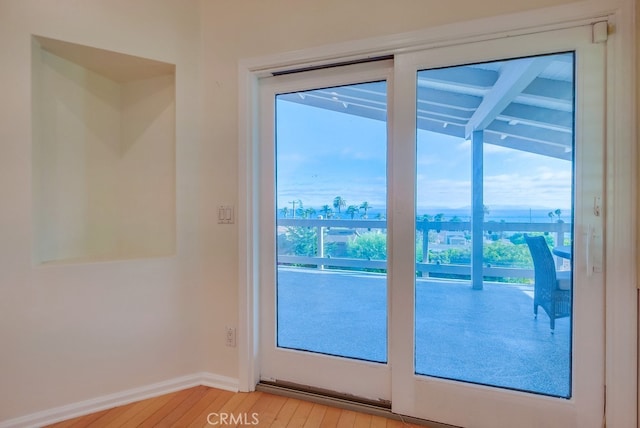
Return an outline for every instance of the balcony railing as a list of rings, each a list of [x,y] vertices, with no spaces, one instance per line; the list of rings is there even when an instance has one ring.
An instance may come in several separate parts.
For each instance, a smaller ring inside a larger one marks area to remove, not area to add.
[[[326,232],[333,230],[350,230],[357,231],[386,230],[387,224],[386,220],[342,219],[278,219],[279,235],[285,227],[315,228],[316,242],[316,254],[306,255],[278,254],[278,264],[314,266],[319,269],[330,268],[371,269],[387,270],[387,260],[372,260],[359,258],[339,257],[326,255],[325,240],[328,236]],[[416,269],[419,276],[442,275],[471,275],[471,267],[467,264],[450,264],[432,263],[428,261],[429,247],[428,231],[463,232],[468,234],[471,229],[471,223],[467,221],[416,221],[416,230],[422,233],[422,260],[417,260]],[[566,237],[570,236],[572,229],[572,224],[561,222],[546,223],[500,222],[489,221],[483,223],[484,231],[501,234],[516,233],[539,233],[552,234],[556,245],[562,245]],[[513,278],[534,278],[533,269],[519,267],[495,266],[483,263],[483,276],[488,277]],[[558,267],[562,266],[563,260],[557,259]],[[466,248],[464,244],[457,248]],[[454,244],[448,248],[456,248]]]

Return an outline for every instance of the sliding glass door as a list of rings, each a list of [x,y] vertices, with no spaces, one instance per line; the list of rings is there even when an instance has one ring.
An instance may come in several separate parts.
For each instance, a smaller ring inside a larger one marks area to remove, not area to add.
[[[603,412],[604,334],[601,200],[603,175],[605,44],[591,44],[591,26],[396,55],[390,60],[269,77],[261,80],[260,201],[261,379],[266,381],[357,397],[390,407],[397,413],[460,426],[599,426]]]
[[[416,237],[420,250],[416,265],[415,306],[415,370],[417,374],[567,398],[571,396],[571,308],[572,273],[570,256],[553,256],[552,251],[571,246],[573,233],[574,107],[574,53],[561,53],[417,71]],[[536,271],[549,269],[549,280],[542,278],[535,285]],[[546,248],[528,247],[529,239],[544,241]],[[558,283],[563,289],[553,293]],[[533,319],[534,307],[539,316]]]

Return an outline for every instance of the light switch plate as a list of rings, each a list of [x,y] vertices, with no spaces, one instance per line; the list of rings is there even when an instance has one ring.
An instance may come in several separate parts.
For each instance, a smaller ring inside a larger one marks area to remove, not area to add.
[[[234,207],[230,205],[220,205],[218,208],[218,224],[234,224]]]

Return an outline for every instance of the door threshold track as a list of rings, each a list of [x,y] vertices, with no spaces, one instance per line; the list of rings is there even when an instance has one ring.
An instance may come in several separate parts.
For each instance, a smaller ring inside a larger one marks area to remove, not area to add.
[[[400,421],[406,424],[418,425],[433,428],[458,428],[454,426],[398,414],[391,411],[391,402],[384,400],[377,401],[338,392],[305,386],[287,382],[282,382],[262,381],[256,385],[256,391],[273,394],[339,408],[383,417]]]

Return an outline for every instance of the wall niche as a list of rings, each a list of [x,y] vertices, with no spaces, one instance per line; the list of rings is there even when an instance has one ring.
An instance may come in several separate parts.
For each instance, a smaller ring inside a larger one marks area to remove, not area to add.
[[[176,245],[175,90],[175,65],[143,58],[38,36],[32,36],[32,175],[34,243],[34,258],[36,263],[65,262],[83,262],[165,256],[174,254]]]

